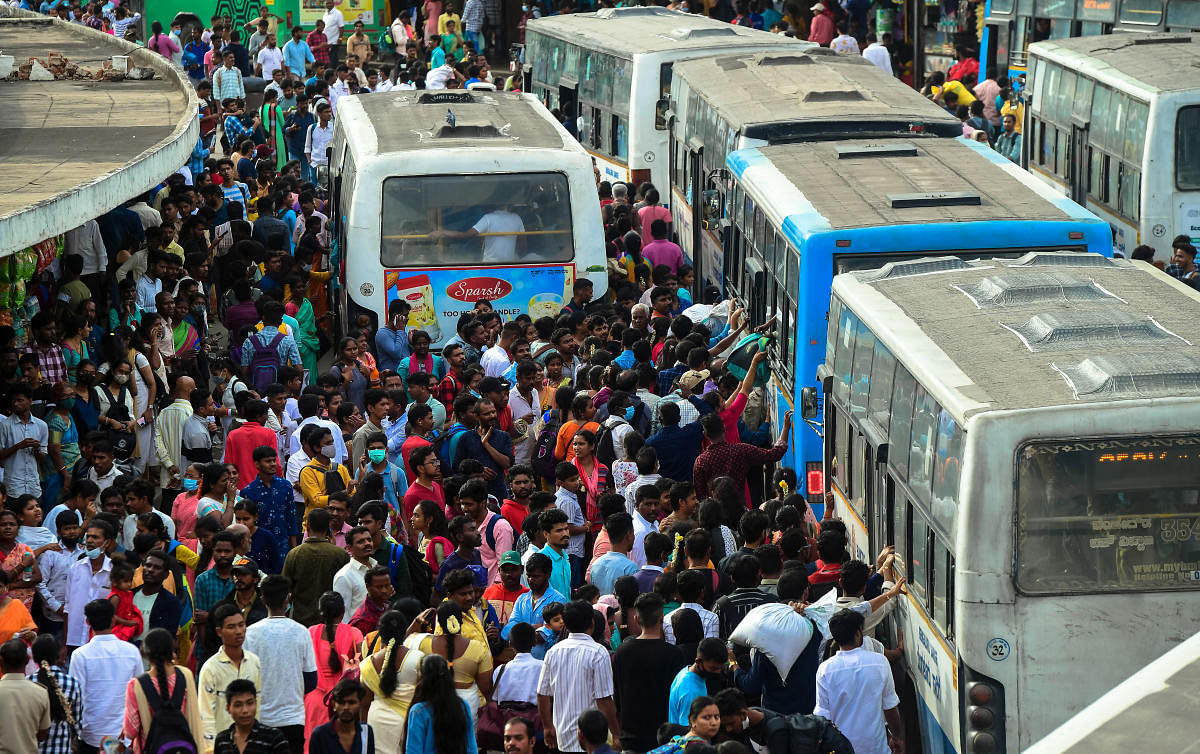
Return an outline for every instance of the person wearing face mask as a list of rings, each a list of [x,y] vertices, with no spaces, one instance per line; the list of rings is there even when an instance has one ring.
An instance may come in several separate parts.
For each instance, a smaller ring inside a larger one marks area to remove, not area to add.
[[[393,515],[398,518],[403,516],[401,502],[408,490],[409,484],[404,469],[387,459],[387,438],[383,432],[376,432],[367,436],[365,446],[366,450],[356,476],[356,480],[361,483],[366,476],[372,472],[378,474],[383,480],[383,500],[389,507]]]
[[[121,359],[110,364],[106,383],[94,388],[94,393],[98,415],[98,429],[106,432],[118,460],[127,461],[135,448],[137,425],[133,418],[135,410],[135,399],[130,390],[129,383],[133,368],[127,360]]]
[[[107,520],[93,519],[84,530],[85,557],[74,562],[66,576],[66,595],[63,607],[65,620],[65,644],[72,649],[82,646],[88,642],[89,626],[84,616],[84,608],[90,601],[105,598],[110,590],[109,574],[113,565],[109,555],[115,548],[116,530]]]
[[[69,484],[71,470],[80,457],[79,442],[80,436],[72,416],[72,411],[76,400],[74,391],[69,383],[61,382],[54,385],[53,390],[54,409],[46,418],[49,441],[46,447],[54,472],[44,480],[42,487],[42,499],[53,502],[57,501],[61,492]]]
[[[97,429],[99,417],[99,411],[92,390],[97,383],[98,375],[96,364],[88,359],[83,359],[76,365],[76,382],[72,387],[75,399],[72,411],[72,416],[81,437]]]
[[[181,483],[182,491],[175,499],[172,505],[171,519],[176,522],[176,538],[181,544],[194,552],[198,551],[198,539],[195,532],[195,526],[197,519],[197,506],[200,496],[199,491],[202,463],[190,463],[185,467]]]
[[[328,508],[330,492],[351,491],[353,483],[345,466],[334,461],[337,453],[332,434],[328,429],[322,426],[310,434],[311,460],[300,472],[298,485],[304,498],[305,517],[316,508]]]

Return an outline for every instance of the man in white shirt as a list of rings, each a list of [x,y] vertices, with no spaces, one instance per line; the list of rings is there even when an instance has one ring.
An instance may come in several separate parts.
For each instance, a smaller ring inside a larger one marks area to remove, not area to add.
[[[120,738],[123,726],[125,709],[125,693],[128,683],[143,673],[143,664],[139,651],[132,643],[124,641],[112,634],[112,623],[116,610],[106,598],[96,598],[88,602],[77,617],[83,625],[82,631],[85,638],[89,625],[94,634],[93,638],[71,654],[69,674],[79,685],[81,705],[79,724],[81,753],[95,752],[105,737]]]
[[[656,485],[661,478],[658,469],[657,451],[652,446],[645,446],[638,451],[635,457],[638,472],[638,476],[627,485],[625,489],[626,511],[632,514],[636,511],[637,492],[640,488],[647,485]],[[617,448],[620,454],[621,449]],[[656,495],[656,500],[660,497]]]
[[[10,391],[12,413],[0,421],[0,464],[3,468],[3,480],[9,495],[15,499],[18,495],[29,494],[41,497],[41,489],[39,464],[48,457],[48,429],[45,422],[31,415],[32,401],[28,388],[19,384],[12,387]]]
[[[890,34],[884,33],[882,43],[878,42],[874,33],[869,33],[866,38],[868,45],[861,53],[864,58],[884,71],[891,77],[893,72],[890,52],[887,45],[890,41]]]
[[[497,344],[493,347],[487,349],[481,358],[480,365],[484,370],[485,377],[501,377],[511,365],[510,353],[514,342],[522,335],[522,324],[515,322],[508,322],[502,326]]]
[[[348,531],[345,538],[351,559],[336,572],[331,587],[343,597],[345,608],[342,623],[348,623],[367,597],[365,577],[368,572],[379,564],[370,556],[375,550],[372,533],[364,526],[355,526]]]
[[[80,542],[81,532],[76,510],[62,507],[55,518],[62,517],[63,526],[55,526],[60,549],[47,549],[38,558],[38,563],[42,576],[42,581],[37,585],[37,589],[42,598],[44,618],[57,628],[56,633],[61,633],[64,618],[67,589],[67,578],[71,569],[79,559],[83,557],[85,549]],[[81,479],[76,485],[91,484]]]
[[[316,688],[317,682],[316,658],[312,640],[306,627],[286,617],[291,595],[291,585],[289,579],[280,575],[269,575],[260,584],[260,594],[269,616],[247,628],[243,649],[256,655],[260,659],[261,673],[260,704],[257,720],[264,725],[281,729],[294,752],[304,748],[305,694]]]
[[[107,267],[108,259],[106,247],[99,231],[98,222],[94,219],[89,219],[79,227],[65,233],[65,246],[64,255],[80,255],[83,259],[83,266],[80,278],[92,291],[103,292],[102,284]]]
[[[515,383],[510,391],[508,404],[514,421],[513,440],[514,464],[530,464],[537,440],[538,418],[541,414],[539,397],[535,386],[542,368],[530,359],[518,362],[515,371]],[[520,434],[516,426],[517,422],[523,422],[526,429],[524,439],[518,439]]]
[[[578,739],[577,719],[585,711],[594,707],[604,714],[609,724],[613,750],[621,752],[620,729],[613,697],[613,677],[608,649],[595,641],[589,634],[592,628],[594,611],[585,600],[573,600],[566,605],[563,612],[564,623],[569,633],[568,637],[555,644],[546,653],[537,686],[539,713],[543,723],[546,747],[564,752],[583,751]]]
[[[257,56],[258,75],[264,78],[271,79],[275,70],[282,70],[283,54],[274,35],[269,35],[266,40],[266,46],[259,50]]]
[[[646,535],[657,530],[658,513],[661,506],[661,494],[657,485],[649,484],[644,484],[637,491],[635,495],[635,502],[633,518],[634,530],[634,542],[630,557],[640,568],[646,566],[646,558],[644,548],[644,542]]]
[[[672,617],[674,613],[685,608],[689,608],[695,611],[700,618],[705,638],[714,637],[719,637],[719,617],[713,612],[703,607],[699,602],[704,590],[704,579],[710,578],[710,574],[698,571],[690,570],[680,573],[677,582],[678,593],[681,600],[680,607],[664,616],[664,638],[672,644],[676,643],[673,631]]]
[[[535,634],[533,627],[529,623],[520,622],[513,625],[508,638],[509,644],[517,654],[513,659],[497,668],[493,674],[493,690],[492,699],[497,702],[514,701],[537,705],[537,683],[544,663],[531,655]]]
[[[831,720],[850,741],[858,754],[889,754],[891,742],[899,740],[900,728],[899,704],[889,663],[883,655],[863,649],[863,632],[864,618],[860,612],[844,609],[832,615],[829,624],[830,635],[840,646],[838,653],[818,667],[816,678],[816,705],[813,712]]]
[[[314,396],[301,396],[299,403],[302,416],[309,410],[314,411],[303,419],[291,435],[289,441],[289,473],[291,468],[291,457],[302,452],[303,429],[310,425],[318,425],[330,430],[333,436],[336,452],[333,461],[339,464],[345,464],[348,453],[339,426],[314,414],[318,399]]]
[[[337,57],[340,50],[340,42],[345,23],[344,16],[336,6],[336,0],[325,0],[326,12],[322,18],[324,22],[324,31],[329,48],[330,66],[336,67],[338,63]]]
[[[313,167],[328,165],[327,148],[332,140],[332,127],[330,123],[333,113],[332,106],[327,103],[322,103],[317,106],[316,114],[319,121],[309,126],[305,144],[305,157]]]

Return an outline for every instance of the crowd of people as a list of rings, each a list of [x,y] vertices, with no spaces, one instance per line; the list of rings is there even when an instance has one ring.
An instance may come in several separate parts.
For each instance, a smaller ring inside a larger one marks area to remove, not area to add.
[[[768,423],[766,340],[731,303],[693,305],[693,275],[671,237],[653,186],[599,185],[609,242],[608,293],[595,298],[593,281],[581,277],[558,317],[503,319],[479,300],[436,354],[429,334],[409,326],[407,303],[392,301],[377,330],[369,320],[336,341],[328,336],[328,252],[322,200],[294,174],[277,177],[253,221],[240,219],[245,190],[230,159],[190,175],[174,174],[155,190],[67,234],[63,255],[29,285],[41,305],[21,346],[15,329],[0,329],[0,446],[4,507],[0,514],[1,661],[0,712],[13,752],[159,751],[165,736],[191,740],[197,752],[307,752],[594,751],[741,751],[802,730],[814,711],[834,721],[860,753],[902,749],[888,657],[870,632],[899,590],[887,550],[871,565],[850,559],[845,528],[837,519],[816,520],[791,468],[778,468],[791,434],[790,413]],[[834,588],[841,611],[781,670],[733,634],[756,607],[785,604],[795,611]]]

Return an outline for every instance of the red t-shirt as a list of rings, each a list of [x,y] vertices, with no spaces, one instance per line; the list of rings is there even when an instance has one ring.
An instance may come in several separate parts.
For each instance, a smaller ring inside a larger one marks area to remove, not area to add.
[[[433,482],[433,489],[426,487],[417,482],[413,482],[409,487],[403,499],[402,504],[406,521],[411,518],[415,509],[420,502],[427,499],[432,500],[444,509],[445,505],[443,486],[437,482]]]
[[[530,591],[528,587],[520,585],[518,590],[509,592],[501,583],[497,582],[488,587],[483,593],[483,597],[495,609],[500,625],[506,624],[511,616],[516,600],[524,593]]]
[[[277,436],[275,432],[256,422],[248,422],[229,433],[226,439],[224,461],[234,465],[238,470],[238,490],[243,489],[257,478],[257,472],[253,457],[254,450],[262,445],[276,451],[278,465]]]
[[[511,524],[515,532],[521,532],[523,523],[525,519],[529,514],[528,507],[510,499],[505,499],[502,504],[500,512],[501,516]]]

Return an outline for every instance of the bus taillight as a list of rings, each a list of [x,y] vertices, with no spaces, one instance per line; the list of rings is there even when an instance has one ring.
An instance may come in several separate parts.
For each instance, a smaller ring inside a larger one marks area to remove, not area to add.
[[[960,662],[961,692],[963,696],[961,703],[963,751],[978,754],[988,754],[1005,751],[1005,708],[1003,687],[998,681],[975,671]]]
[[[806,462],[806,490],[809,497],[821,497],[824,493],[824,487],[823,472],[821,462]]]
[[[1070,231],[1068,234],[1070,240],[1082,240],[1084,237],[1084,233],[1081,231]]]

